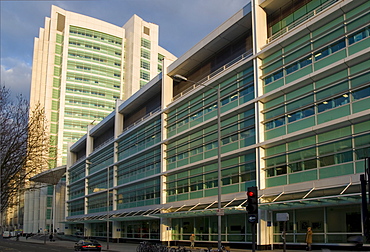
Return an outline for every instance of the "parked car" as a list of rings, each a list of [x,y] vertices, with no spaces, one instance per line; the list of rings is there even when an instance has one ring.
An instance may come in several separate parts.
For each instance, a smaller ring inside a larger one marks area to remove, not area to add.
[[[4,237],[2,238],[10,238],[11,236],[11,232],[7,231],[4,231],[2,236]]]
[[[86,240],[81,240],[76,243],[75,244],[74,249],[75,247],[75,251],[101,251],[102,246],[101,245],[98,241],[94,240],[90,240],[84,239]]]

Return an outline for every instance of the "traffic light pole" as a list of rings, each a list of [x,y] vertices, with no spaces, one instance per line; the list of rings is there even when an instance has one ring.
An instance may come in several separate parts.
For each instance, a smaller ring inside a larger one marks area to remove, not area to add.
[[[255,252],[256,250],[256,222],[252,223],[252,252]]]
[[[370,158],[365,158],[365,173],[360,175],[361,186],[362,206],[362,216],[363,236],[365,237],[365,241],[363,242],[370,241],[370,216],[368,208],[368,204],[370,204]],[[367,200],[366,194],[367,194],[366,190],[368,190],[368,198]]]
[[[252,233],[252,252],[255,252],[256,248],[256,223],[258,223],[258,190],[256,186],[252,187],[249,187],[247,193],[247,204],[246,208],[248,213],[248,222],[251,223]]]

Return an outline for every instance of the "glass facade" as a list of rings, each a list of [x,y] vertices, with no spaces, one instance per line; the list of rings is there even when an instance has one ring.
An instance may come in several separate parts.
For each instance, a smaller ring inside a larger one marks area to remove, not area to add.
[[[86,135],[93,142],[113,128],[117,135],[102,147],[91,151],[85,158],[90,164],[78,159],[81,151],[90,149],[95,145],[84,139],[71,147],[71,163],[69,167],[69,220],[73,222],[86,218],[93,223],[95,217],[109,212],[113,228],[110,232],[113,238],[128,240],[137,239],[183,242],[188,241],[191,234],[195,234],[197,240],[211,245],[218,240],[218,215],[222,216],[221,229],[222,241],[231,245],[250,244],[252,240],[251,227],[245,207],[247,187],[257,186],[259,195],[258,245],[262,247],[281,243],[282,223],[276,220],[276,213],[288,213],[290,218],[287,224],[287,242],[303,247],[307,227],[312,227],[314,244],[349,244],[348,237],[361,235],[361,200],[359,175],[364,172],[364,159],[370,155],[370,57],[368,53],[369,23],[364,21],[369,17],[369,2],[361,1],[348,5],[345,14],[338,1],[290,1],[297,4],[288,14],[281,10],[276,21],[266,6],[267,28],[275,31],[267,34],[275,37],[259,48],[250,38],[261,28],[259,23],[238,33],[232,29],[241,24],[237,21],[224,33],[241,38],[221,48],[214,45],[218,53],[209,53],[210,45],[195,52],[189,62],[170,65],[171,75],[148,82],[148,90],[137,93],[130,101],[116,107],[115,118],[107,120]],[[141,39],[141,71],[149,70],[150,42]],[[295,22],[301,19],[309,28],[297,25],[286,30],[282,39],[278,32],[289,24],[283,24],[287,18]],[[175,81],[168,78],[181,71],[187,65],[189,81]],[[240,23],[252,23],[251,14],[246,11]],[[208,59],[196,64],[193,59],[209,52]],[[108,230],[96,227],[95,236],[104,236]],[[221,197],[222,212],[217,206],[218,196]],[[325,15],[329,6],[334,15]],[[80,206],[81,202],[86,204],[82,215]],[[255,55],[250,54],[252,47],[257,51]],[[302,20],[313,11],[315,15]]]
[[[286,226],[286,241],[290,243],[305,243],[305,239],[307,227],[311,227],[314,234],[313,239],[313,243],[341,243],[346,242],[349,236],[357,236],[361,235],[361,214],[359,205],[349,205],[347,206],[335,206],[310,209],[302,209],[282,211],[275,212],[274,214],[285,212],[289,214],[289,220]],[[274,225],[274,240],[277,242],[282,242],[281,232],[283,231],[283,226],[282,222],[276,222]]]
[[[86,132],[88,123],[94,121],[100,121],[114,109],[116,99],[121,97],[121,89],[124,73],[122,64],[122,38],[117,37],[104,33],[76,26],[69,26],[68,49],[68,59],[66,77],[65,103],[63,140],[64,144],[63,148],[66,152],[68,143],[76,141]],[[66,154],[64,158],[64,164],[66,161]]]

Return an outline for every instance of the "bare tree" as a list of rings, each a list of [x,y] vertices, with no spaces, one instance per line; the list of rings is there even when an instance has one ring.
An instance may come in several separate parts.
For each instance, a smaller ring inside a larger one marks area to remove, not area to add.
[[[55,155],[49,151],[52,150],[46,126],[46,120],[44,110],[40,105],[36,106],[32,111],[29,111],[29,102],[20,95],[15,102],[10,100],[10,90],[4,87],[0,87],[0,193],[1,197],[0,202],[0,211],[1,227],[3,224],[3,213],[10,208],[19,203],[19,196],[24,194],[24,190],[32,189],[35,185],[29,181],[31,177],[39,173],[48,169],[50,161],[53,161]]]

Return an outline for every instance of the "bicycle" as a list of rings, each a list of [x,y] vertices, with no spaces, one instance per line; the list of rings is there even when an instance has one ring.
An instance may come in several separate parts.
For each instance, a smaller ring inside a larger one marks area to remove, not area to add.
[[[192,252],[192,250],[188,249],[183,246],[178,246],[177,248],[173,248],[175,247],[170,248],[169,252]]]
[[[221,249],[216,248],[214,249],[210,248],[210,247],[206,249],[204,249],[204,252],[230,252],[230,247],[228,246],[221,246]]]
[[[146,241],[142,241],[144,242],[140,242],[139,246],[136,248],[136,252],[169,252],[169,250],[167,246],[160,244],[152,244]]]

